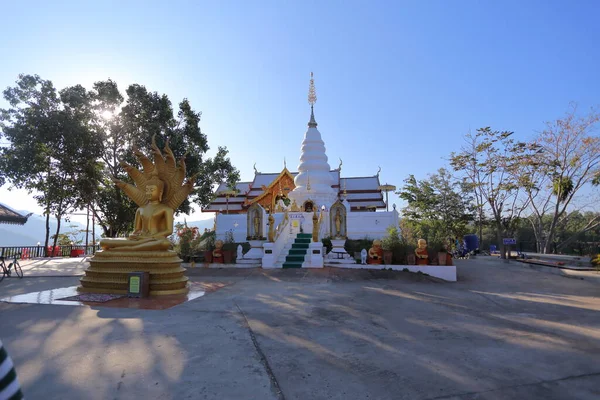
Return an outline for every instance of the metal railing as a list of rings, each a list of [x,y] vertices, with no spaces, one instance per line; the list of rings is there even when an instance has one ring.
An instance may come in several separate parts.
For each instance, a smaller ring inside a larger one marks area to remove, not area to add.
[[[70,245],[68,246],[59,246],[53,247],[49,245],[47,249],[43,246],[8,246],[0,247],[0,257],[8,258],[12,257],[16,254],[20,254],[22,259],[32,258],[53,257],[73,257],[93,255],[96,251],[100,249],[99,245]]]

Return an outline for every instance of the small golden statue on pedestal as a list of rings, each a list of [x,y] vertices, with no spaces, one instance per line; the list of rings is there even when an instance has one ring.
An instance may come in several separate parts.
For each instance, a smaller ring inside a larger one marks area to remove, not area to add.
[[[273,213],[270,213],[268,219],[269,230],[268,231],[268,241],[270,242],[274,242],[275,240],[275,220],[272,214]]]
[[[419,239],[417,243],[418,243],[418,247],[415,251],[417,265],[428,265],[428,258],[427,243],[425,239]]]
[[[185,163],[183,157],[177,165],[174,155],[167,142],[164,149],[166,156],[158,148],[153,137],[151,146],[154,159],[154,163],[142,153],[134,149],[134,153],[143,167],[143,172],[122,161],[122,166],[134,182],[135,186],[113,178],[116,185],[139,206],[135,215],[134,230],[127,238],[107,238],[100,241],[101,250],[90,261],[90,265],[81,281],[81,285],[77,290],[85,292],[127,294],[127,277],[130,272],[139,271],[150,272],[150,295],[188,293],[187,278],[183,276],[184,269],[180,265],[181,261],[175,252],[169,250],[171,244],[167,237],[173,233],[173,218],[174,212],[193,190],[194,176],[183,184],[186,173]]]
[[[319,218],[317,215],[316,209],[315,207],[312,219],[313,223],[312,236],[312,241],[314,242],[318,242],[319,240]]]
[[[368,264],[382,264],[383,258],[383,250],[381,247],[381,241],[379,240],[374,240],[373,243],[372,247],[369,249],[368,254]]]

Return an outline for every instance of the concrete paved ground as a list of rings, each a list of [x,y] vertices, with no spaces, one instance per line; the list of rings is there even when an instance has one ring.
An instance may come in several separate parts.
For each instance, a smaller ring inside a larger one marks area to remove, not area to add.
[[[27,398],[53,399],[429,399],[600,399],[600,285],[595,281],[571,279],[483,257],[470,260],[457,260],[459,283],[444,283],[411,274],[384,271],[330,270],[190,270],[192,280],[232,283],[221,290],[165,311],[0,303],[0,335],[13,357]],[[29,279],[5,279],[0,285],[0,298],[8,295],[77,284],[77,277],[41,277]]]

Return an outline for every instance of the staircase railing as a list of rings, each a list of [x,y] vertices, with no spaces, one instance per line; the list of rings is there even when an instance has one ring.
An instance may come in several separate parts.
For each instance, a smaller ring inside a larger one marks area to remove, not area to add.
[[[286,227],[289,222],[289,220],[288,211],[286,210],[284,214],[284,217],[281,223],[276,227],[275,238],[275,242],[276,242],[278,238]]]
[[[286,210],[283,221],[276,227],[276,231],[275,240],[273,244],[273,258],[275,263],[279,257],[281,252],[285,246],[288,240],[292,233],[287,229],[290,223],[290,219]]]
[[[327,214],[323,211],[321,211],[319,215],[319,221],[318,219],[319,227],[319,231],[318,229],[319,234],[319,238],[318,239],[320,240],[327,236],[326,228]]]

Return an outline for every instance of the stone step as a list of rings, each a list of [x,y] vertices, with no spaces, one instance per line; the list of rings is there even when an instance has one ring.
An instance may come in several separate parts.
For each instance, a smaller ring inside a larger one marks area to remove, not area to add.
[[[286,269],[289,268],[302,268],[302,262],[287,262],[282,265],[282,268]]]

